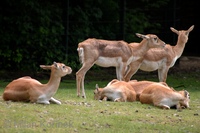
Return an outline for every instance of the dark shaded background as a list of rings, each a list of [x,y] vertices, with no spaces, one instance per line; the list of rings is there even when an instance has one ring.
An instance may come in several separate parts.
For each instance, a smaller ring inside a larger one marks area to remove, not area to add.
[[[183,55],[192,56],[200,56],[200,50],[198,44],[198,38],[200,38],[200,33],[199,26],[200,22],[198,18],[200,16],[198,12],[200,5],[198,1],[191,1],[175,0],[171,0],[169,4],[172,5],[174,4],[176,9],[176,10],[172,11],[174,12],[174,17],[173,22],[166,22],[168,21],[163,22],[164,29],[169,29],[170,26],[174,26],[177,29],[188,29],[191,25],[195,25],[195,26],[194,30],[190,33],[188,43],[187,43],[183,53]],[[173,37],[173,43],[171,39],[170,41],[167,35],[164,35],[164,40],[168,40],[170,44],[174,44],[176,41],[177,39],[175,34]],[[169,11],[168,13],[166,8],[165,14],[166,12],[166,17],[165,19],[171,20],[171,16]]]
[[[31,1],[21,0],[17,1],[13,0],[5,0],[1,2],[0,9],[0,22],[1,26],[0,35],[0,71],[24,71],[33,72],[41,70],[38,66],[41,64],[52,64],[53,61],[63,62],[72,67],[75,72],[80,68],[80,65],[76,49],[79,42],[90,37],[112,40],[124,40],[128,42],[141,40],[134,36],[137,31],[144,34],[152,33],[157,35],[168,44],[175,45],[177,40],[177,35],[171,32],[170,27],[173,27],[178,30],[187,30],[191,25],[195,25],[194,30],[190,33],[189,38],[183,53],[183,56],[200,56],[198,39],[200,38],[199,27],[199,17],[198,8],[200,7],[198,1],[168,0],[116,0],[118,1],[109,0],[105,1],[101,0],[96,1],[88,0],[61,0],[57,1],[51,0],[39,0]],[[116,22],[116,18],[120,18]]]

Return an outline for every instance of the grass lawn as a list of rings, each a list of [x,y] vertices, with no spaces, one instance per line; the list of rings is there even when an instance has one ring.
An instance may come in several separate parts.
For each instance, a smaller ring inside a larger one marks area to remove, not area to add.
[[[165,110],[149,105],[142,104],[139,102],[104,102],[93,100],[93,91],[95,88],[95,84],[98,83],[99,87],[103,87],[111,80],[92,80],[92,77],[86,77],[85,88],[87,98],[85,99],[76,96],[76,84],[75,80],[62,80],[59,89],[54,97],[63,103],[60,105],[53,104],[47,105],[16,102],[7,102],[3,101],[2,96],[4,88],[9,82],[1,80],[0,83],[0,111],[1,115],[0,120],[0,133],[27,133],[35,132],[39,133],[43,132],[62,133],[86,133],[90,132],[113,133],[164,133],[200,133],[200,73],[191,73],[193,72],[185,74],[180,73],[178,74],[169,74],[167,81],[168,85],[173,87],[177,90],[181,90],[184,89],[190,92],[191,101],[190,102],[190,108],[181,110],[179,111],[175,109]],[[148,78],[148,80],[157,81],[157,77],[153,76]],[[144,77],[139,76],[135,79],[143,79]],[[41,80],[42,83],[46,83],[48,80]]]

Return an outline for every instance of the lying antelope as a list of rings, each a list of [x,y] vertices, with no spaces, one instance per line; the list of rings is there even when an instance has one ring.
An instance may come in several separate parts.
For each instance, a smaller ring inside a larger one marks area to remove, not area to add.
[[[6,101],[10,101],[8,100],[15,101],[20,101],[36,103],[46,104],[50,104],[50,102],[56,103],[57,104],[61,104],[61,102],[53,98],[53,97],[57,90],[59,86],[61,78],[62,77],[68,74],[71,74],[72,70],[71,68],[62,63],[57,63],[55,62],[51,65],[40,65],[41,68],[46,69],[50,69],[51,71],[50,79],[49,80],[47,84],[42,84],[38,81],[28,76],[19,78],[15,80],[14,80],[6,86],[6,87],[3,94],[3,99]]]
[[[163,109],[169,109],[174,106],[176,106],[177,109],[184,108],[188,108],[189,106],[190,97],[189,96],[189,92],[188,92],[185,90],[180,91],[176,91],[166,86],[158,84],[151,84],[144,89],[140,95],[140,102],[143,104],[153,104],[155,106],[159,107]]]
[[[142,91],[148,86],[152,84],[158,84],[166,86],[169,86],[164,82],[158,82],[148,81],[144,81],[130,80],[129,82],[122,82],[122,81],[115,79],[112,80],[112,81],[107,84],[107,86],[110,86],[111,84],[119,82],[118,84],[119,86],[124,86],[124,84],[125,83],[125,85],[127,84],[131,85],[131,88],[129,87],[131,89],[134,89],[136,94],[136,101],[139,101],[140,100],[139,97]],[[119,87],[121,88],[123,87]]]
[[[136,100],[139,101],[140,101],[139,96],[140,98],[140,95],[144,89],[148,86],[152,84],[156,84],[160,85],[169,86],[164,82],[160,82],[146,81],[141,81],[131,80],[127,83],[129,83],[135,91],[136,93]]]
[[[181,30],[179,31],[171,27],[171,31],[177,34],[178,36],[177,44],[174,46],[169,45],[169,44],[164,47],[166,48],[162,49],[154,48],[149,50],[143,57],[144,57],[139,64],[141,65],[135,66],[136,65],[129,66],[127,71],[125,75],[125,81],[129,81],[133,75],[137,72],[138,69],[145,71],[153,71],[158,70],[158,75],[160,83],[161,82],[166,82],[168,72],[171,67],[173,67],[176,61],[182,54],[184,50],[186,44],[188,40],[189,33],[193,30],[194,26],[193,24],[188,30]],[[140,45],[137,43],[130,43],[130,45],[135,46]]]
[[[155,35],[152,34],[144,35],[136,33],[137,36],[144,39],[136,46],[132,46],[127,43],[123,41],[112,41],[97,39],[88,39],[84,41],[79,43],[78,45],[77,52],[78,50],[79,59],[82,64],[82,66],[76,74],[77,94],[77,96],[80,96],[80,89],[82,89],[82,98],[86,98],[84,87],[84,81],[86,72],[95,64],[100,66],[103,67],[116,67],[116,71],[117,79],[122,80],[125,74],[125,71],[127,67],[130,63],[134,65],[134,61],[136,66],[137,65],[137,61],[141,59],[146,52],[151,48],[163,48],[166,44]]]
[[[107,101],[107,100],[111,101],[120,102],[131,102],[136,101],[136,94],[134,90],[130,84],[124,81],[119,81],[121,82],[117,82],[109,83],[106,87],[102,88],[99,88],[97,84],[96,87],[96,89],[94,91],[94,99],[97,100],[103,100]]]

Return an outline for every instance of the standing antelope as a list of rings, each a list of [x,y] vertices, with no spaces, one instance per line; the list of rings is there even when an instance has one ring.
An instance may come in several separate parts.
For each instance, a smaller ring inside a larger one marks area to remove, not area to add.
[[[141,59],[146,52],[151,48],[160,48],[165,46],[165,43],[161,40],[155,35],[152,34],[144,35],[137,33],[136,34],[137,36],[144,39],[136,46],[132,46],[127,43],[123,41],[113,41],[97,39],[93,38],[94,39],[88,39],[84,41],[79,43],[78,45],[77,52],[78,50],[79,59],[82,64],[82,66],[76,74],[77,94],[77,96],[80,96],[80,87],[82,90],[82,98],[86,98],[84,87],[84,81],[86,72],[95,64],[100,66],[103,67],[116,67],[116,71],[117,79],[122,80],[124,76],[127,65]]]
[[[96,89],[94,91],[94,99],[97,100],[103,100],[107,101],[108,100],[116,102],[132,102],[136,101],[136,95],[135,91],[132,87],[128,82],[122,81],[113,82],[111,81],[107,86],[103,88],[99,88],[97,84],[96,85]]]
[[[50,101],[57,104],[61,104],[61,102],[53,98],[53,97],[57,90],[60,84],[61,77],[62,77],[68,74],[71,74],[72,70],[71,68],[62,63],[57,63],[55,62],[51,65],[40,65],[41,68],[46,69],[50,69],[51,71],[50,79],[49,80],[47,84],[42,84],[38,81],[28,76],[19,78],[15,80],[14,80],[6,86],[6,87],[3,94],[3,99],[6,101],[10,101],[8,100],[15,101],[22,101],[27,102],[29,101],[33,103],[50,104]]]
[[[176,91],[166,86],[159,84],[151,84],[144,89],[140,95],[140,102],[143,104],[153,104],[155,106],[165,109],[170,109],[170,107],[176,106],[177,109],[184,108],[188,108],[189,106],[190,97],[189,96],[189,92],[188,92],[185,90],[180,91]]]
[[[140,69],[144,71],[153,71],[158,70],[158,75],[160,83],[161,82],[166,82],[168,72],[171,67],[173,67],[176,61],[182,54],[184,50],[186,44],[188,40],[189,33],[193,30],[194,26],[193,24],[188,30],[181,30],[179,31],[171,27],[172,32],[176,33],[178,36],[177,44],[174,46],[169,45],[169,44],[164,47],[166,48],[162,49],[154,48],[149,50],[143,57],[144,57],[140,64],[139,67],[132,65],[129,66],[125,76],[125,81],[129,81],[133,75],[137,72],[138,69]],[[135,46],[140,45],[137,43],[132,43],[129,45]]]

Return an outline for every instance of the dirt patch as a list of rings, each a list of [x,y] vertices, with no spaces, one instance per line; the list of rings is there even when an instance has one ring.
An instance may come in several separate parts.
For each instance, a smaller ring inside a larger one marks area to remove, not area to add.
[[[183,70],[197,70],[195,69],[200,70],[200,57],[185,56],[182,56],[179,61],[179,63],[178,67]]]

